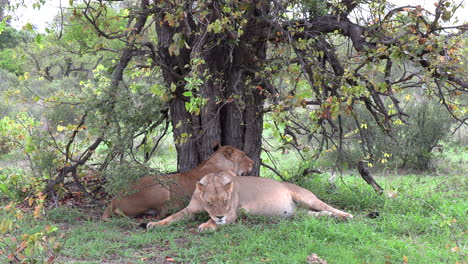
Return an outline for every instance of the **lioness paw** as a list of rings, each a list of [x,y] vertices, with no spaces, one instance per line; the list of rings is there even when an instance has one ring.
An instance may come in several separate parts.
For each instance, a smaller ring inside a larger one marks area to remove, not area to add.
[[[348,213],[341,212],[335,212],[335,213],[328,211],[322,211],[318,212],[314,211],[308,211],[308,214],[312,216],[317,218],[324,217],[324,216],[337,218],[343,220],[348,220],[353,218],[353,215]]]
[[[334,215],[330,212],[326,211],[319,211],[321,212],[313,211],[308,211],[308,213],[309,215],[314,217],[319,218],[323,217],[324,216],[331,217]]]
[[[157,226],[163,226],[168,224],[168,223],[163,221],[160,221],[156,222],[150,222],[146,224],[146,229],[149,230]]]
[[[346,220],[353,219],[353,215],[349,213],[347,213],[343,216],[342,216],[344,220]]]
[[[155,227],[157,222],[150,222],[146,224],[146,229],[149,230]]]
[[[198,232],[203,232],[209,230],[215,230],[217,229],[217,225],[210,222],[205,223],[201,224],[198,228]]]
[[[340,214],[336,214],[336,217],[341,220],[346,221],[352,219],[353,219],[353,215],[349,213],[338,213]]]

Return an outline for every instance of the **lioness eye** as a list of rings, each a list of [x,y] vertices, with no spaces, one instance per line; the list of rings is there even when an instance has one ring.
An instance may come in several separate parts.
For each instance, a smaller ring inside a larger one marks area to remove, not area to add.
[[[227,202],[227,200],[223,200],[223,203],[226,204]]]

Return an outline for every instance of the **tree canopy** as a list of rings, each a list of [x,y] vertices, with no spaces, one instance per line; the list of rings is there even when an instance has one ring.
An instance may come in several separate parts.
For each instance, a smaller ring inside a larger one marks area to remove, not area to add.
[[[37,34],[32,45],[24,45],[14,51],[31,63],[20,71],[4,68],[20,76],[24,91],[12,96],[45,108],[36,112],[45,114],[49,147],[61,158],[51,158],[59,173],[50,170],[50,189],[90,160],[99,146],[106,146],[106,153],[97,159],[103,167],[116,160],[147,164],[165,135],[172,129],[178,159],[178,169],[183,171],[194,167],[209,156],[215,143],[228,144],[243,150],[255,161],[253,174],[258,175],[261,162],[263,128],[269,129],[285,145],[289,145],[301,153],[310,152],[314,158],[331,149],[342,151],[346,138],[361,142],[362,158],[375,159],[374,144],[365,130],[372,125],[398,143],[398,132],[401,127],[414,126],[415,113],[409,105],[431,101],[443,108],[460,125],[466,125],[467,116],[466,21],[455,21],[455,15],[460,5],[453,1],[438,0],[430,11],[418,5],[396,6],[387,1],[321,1],[317,0],[297,1],[230,0],[222,1],[156,1],[72,1],[44,34]],[[0,51],[13,48],[1,46],[11,42],[0,39]],[[0,38],[9,38],[9,29],[0,33]],[[68,136],[59,141],[59,134]]]

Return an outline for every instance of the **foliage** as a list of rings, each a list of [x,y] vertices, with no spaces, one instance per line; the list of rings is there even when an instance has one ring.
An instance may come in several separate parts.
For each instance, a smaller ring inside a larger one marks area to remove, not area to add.
[[[0,50],[8,49],[9,48],[14,48],[23,43],[26,43],[32,40],[32,35],[29,31],[18,30],[8,25],[6,25],[0,32]]]
[[[402,167],[409,167],[421,170],[431,169],[432,166],[431,161],[434,155],[433,150],[435,147],[441,144],[441,139],[447,136],[447,131],[449,131],[452,124],[451,121],[441,107],[436,104],[425,101],[423,101],[418,104],[414,105],[414,110],[408,110],[415,115],[414,121],[416,124],[404,126],[398,132],[399,142],[401,142],[402,148],[400,149],[397,148],[392,151],[392,155],[399,157],[403,162]]]
[[[105,186],[107,192],[114,196],[127,195],[132,193],[127,192],[136,190],[129,190],[128,186],[133,184],[138,179],[151,173],[146,166],[137,166],[130,163],[120,163],[118,164],[112,164],[109,170],[105,173],[108,173],[107,177],[108,181]]]
[[[3,84],[0,88],[1,93],[0,98],[0,116],[2,117],[7,116],[11,113],[15,113],[16,111],[16,107],[8,101],[8,94],[7,92],[10,87],[14,87],[18,82],[17,77],[12,73],[2,69],[0,69],[0,82]]]
[[[10,263],[53,263],[57,253],[61,250],[61,246],[57,236],[58,226],[46,224],[38,224],[36,219],[40,217],[42,213],[43,204],[45,197],[39,193],[37,199],[30,199],[29,206],[35,204],[34,219],[28,214],[26,214],[14,204],[10,204],[0,208],[0,214],[2,217],[0,224],[0,250],[2,253],[2,261],[7,261]]]
[[[4,50],[0,50],[0,69],[3,69],[15,74],[18,75],[24,74],[23,68],[22,66],[24,62],[20,56],[18,56],[18,55],[14,49],[2,49]]]
[[[121,162],[132,160],[137,163],[148,163],[150,158],[156,151],[156,147],[167,132],[169,123],[162,121],[168,111],[163,109],[164,102],[156,94],[165,88],[158,84],[157,73],[145,69],[129,71],[125,73],[125,84],[121,85],[122,89],[116,90],[111,83],[112,72],[116,58],[115,53],[123,47],[123,43],[117,40],[109,40],[96,36],[94,30],[78,12],[65,12],[62,21],[56,20],[57,27],[47,30],[47,34],[36,34],[34,42],[23,43],[22,49],[9,49],[4,51],[18,53],[26,60],[32,62],[24,65],[18,80],[11,80],[11,76],[5,74],[6,85],[2,87],[2,95],[8,102],[4,112],[9,115],[28,116],[36,122],[34,128],[29,128],[27,135],[22,132],[20,140],[15,133],[16,128],[3,126],[3,152],[17,151],[24,147],[25,151],[19,155],[20,161],[29,165],[21,176],[15,177],[5,176],[3,183],[7,187],[12,186],[9,196],[14,196],[16,181],[23,183],[30,180],[31,172],[37,180],[46,183],[61,177],[76,176],[81,177],[84,173],[80,167],[91,157],[88,153],[95,154],[89,147],[94,141],[96,149],[105,138],[105,146],[98,149],[100,170],[105,171],[114,158],[119,157]],[[105,26],[120,28],[124,25],[121,19],[122,11],[113,11],[106,14],[115,16]],[[62,187],[58,186],[46,187],[60,195]],[[5,59],[0,58],[0,64],[13,65],[10,61],[12,57]],[[13,122],[9,117],[5,117],[3,123]],[[136,140],[140,140],[139,144],[134,146]]]
[[[24,199],[28,193],[28,191],[34,184],[29,176],[27,178],[27,174],[23,171],[19,169],[12,169],[6,168],[0,170],[0,197],[6,197],[14,201],[20,201]]]
[[[1,196],[6,196],[15,201],[19,201],[29,195],[34,195],[43,188],[43,180],[50,176],[55,169],[56,164],[54,160],[54,151],[51,147],[49,142],[44,142],[37,129],[40,123],[26,113],[20,113],[13,120],[6,116],[0,120],[0,133],[2,154],[13,152],[17,153],[16,156],[20,158],[19,163],[20,168],[5,168],[0,169],[0,192]]]
[[[365,110],[359,109],[354,110],[361,116],[358,122],[354,116],[343,118],[344,133],[341,154],[337,151],[330,151],[325,155],[329,158],[337,160],[340,158],[346,162],[346,168],[356,166],[359,160],[368,160],[371,166],[376,166],[380,168],[389,168],[394,167],[409,168],[419,170],[433,170],[435,164],[432,162],[435,157],[433,151],[435,147],[440,146],[453,126],[454,122],[444,110],[442,105],[423,97],[407,103],[404,110],[412,114],[411,123],[394,125],[390,135],[384,131],[376,124],[372,122],[372,116],[366,113]]]
[[[402,131],[402,124],[407,124],[404,128],[417,130],[418,123],[415,108],[406,107],[407,104],[420,104],[421,100],[438,107],[440,99],[443,107],[450,110],[449,114],[465,124],[466,110],[465,105],[456,103],[466,99],[466,86],[463,82],[451,92],[444,90],[456,84],[433,73],[447,66],[454,71],[453,76],[466,76],[466,58],[462,47],[467,44],[463,34],[451,39],[449,34],[436,34],[428,38],[422,38],[414,35],[420,28],[409,31],[406,26],[412,27],[412,22],[419,26],[418,19],[428,19],[433,17],[418,7],[414,10],[403,8],[396,8],[388,12],[386,7],[377,2],[371,5],[372,15],[377,22],[371,28],[377,36],[369,37],[374,33],[366,32],[367,39],[372,39],[364,49],[360,51],[353,38],[345,33],[341,37],[338,29],[328,36],[310,37],[286,44],[271,49],[271,61],[267,69],[278,78],[274,79],[275,93],[267,101],[269,111],[267,119],[274,123],[266,123],[263,127],[273,129],[278,138],[285,145],[291,145],[298,149],[312,150],[318,155],[333,151],[344,151],[346,136],[351,140],[357,140],[359,135],[355,123],[360,130],[372,126],[369,134],[392,135],[392,131]],[[360,141],[365,146],[364,153],[377,155],[375,148],[393,141],[394,151],[379,151],[380,157],[374,157],[376,161],[385,161],[384,154],[397,153],[400,145],[409,151],[413,147],[405,147],[412,140],[405,137],[406,142],[394,135],[394,138],[378,139],[383,143]],[[338,155],[346,159],[337,159],[337,166],[342,166],[343,161],[349,164],[354,163],[353,157],[358,159],[360,148],[353,148],[353,153],[342,153]],[[457,55],[448,62],[434,50],[449,46]],[[452,14],[457,9],[445,0],[439,11]],[[302,28],[295,33],[304,36],[300,30],[307,31],[308,24],[301,24]],[[417,165],[408,165],[422,168],[427,167],[427,160]],[[295,63],[281,63],[287,59],[296,56]],[[417,57],[423,57],[424,64],[413,60]],[[377,39],[384,36],[389,40],[382,43]],[[436,128],[445,128],[447,134],[450,129],[445,125]],[[394,15],[399,19],[394,20],[388,19]],[[423,157],[420,152],[412,156]],[[447,13],[442,20],[447,21]],[[448,101],[455,103],[453,108]],[[352,47],[349,39],[344,37],[351,37]]]
[[[30,32],[17,30],[10,26],[6,25],[0,32],[0,69],[4,69],[17,75],[20,75],[24,73],[23,66],[25,62],[24,58],[18,48],[21,44],[28,43],[32,41],[32,35]]]

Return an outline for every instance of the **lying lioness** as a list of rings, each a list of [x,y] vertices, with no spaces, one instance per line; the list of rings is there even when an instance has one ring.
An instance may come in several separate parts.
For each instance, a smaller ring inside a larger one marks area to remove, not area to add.
[[[280,182],[266,178],[248,176],[240,177],[234,177],[235,173],[228,171],[211,173],[202,178],[197,184],[189,205],[184,209],[175,214],[157,222],[151,222],[146,225],[148,229],[158,226],[167,225],[178,220],[191,218],[194,214],[207,211],[211,219],[207,222],[202,224],[197,228],[201,232],[208,229],[215,230],[219,225],[233,223],[236,219],[241,208],[248,213],[255,215],[270,216],[281,216],[286,217],[292,215],[296,208],[295,202],[311,210],[310,214],[315,216],[322,215],[329,215],[343,219],[349,219],[354,217],[350,214],[339,210],[328,205],[320,200],[311,192],[296,185],[284,182]]]
[[[101,218],[104,220],[109,218],[114,214],[133,216],[144,214],[157,214],[164,215],[169,207],[178,209],[184,206],[184,200],[188,201],[195,189],[196,184],[204,175],[225,170],[231,170],[238,175],[249,172],[252,168],[253,162],[244,152],[231,146],[222,146],[206,160],[198,166],[190,171],[174,174],[155,176],[147,176],[140,179],[138,184],[133,187],[138,190],[130,195],[119,198],[113,198],[110,204],[105,210]]]

